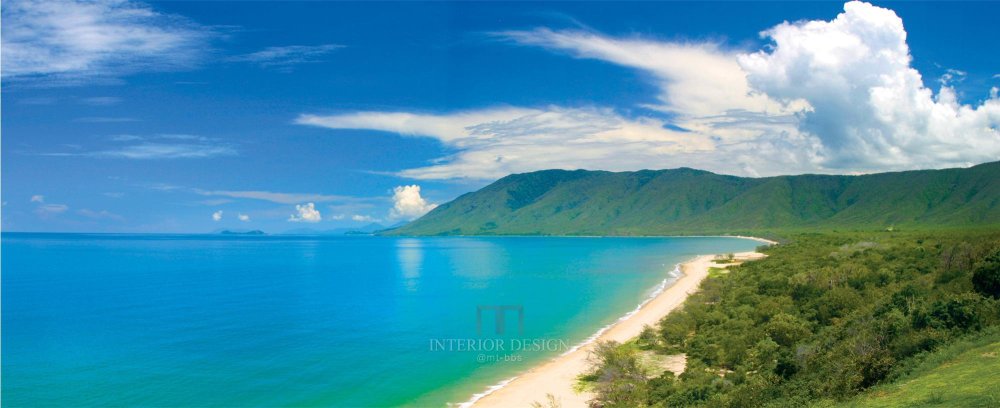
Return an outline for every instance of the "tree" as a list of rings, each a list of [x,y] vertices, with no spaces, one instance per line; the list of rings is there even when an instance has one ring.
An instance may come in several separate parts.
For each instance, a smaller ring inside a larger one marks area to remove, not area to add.
[[[1000,298],[1000,250],[997,250],[982,261],[975,268],[972,279],[973,284],[976,291],[985,296],[989,296],[995,298]]]
[[[594,368],[589,377],[596,380],[595,389],[597,396],[589,402],[590,406],[607,408],[616,407],[640,407],[646,405],[647,391],[645,370],[641,366],[637,353],[634,349],[613,341],[597,343],[589,358],[590,362]]]

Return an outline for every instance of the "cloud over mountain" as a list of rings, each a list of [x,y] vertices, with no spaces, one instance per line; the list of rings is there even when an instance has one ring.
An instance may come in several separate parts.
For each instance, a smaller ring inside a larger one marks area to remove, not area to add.
[[[539,47],[578,58],[596,59],[648,73],[658,88],[658,104],[639,107],[663,114],[628,112],[600,106],[498,107],[432,114],[397,111],[364,111],[327,115],[303,114],[295,123],[337,129],[367,129],[434,138],[457,151],[426,166],[403,170],[398,174],[415,179],[495,178],[508,174],[549,168],[623,170],[688,166],[751,176],[809,172],[840,173],[970,165],[1000,157],[1000,102],[995,91],[979,106],[961,105],[946,79],[936,93],[925,86],[920,74],[912,67],[902,20],[891,10],[853,1],[834,20],[782,23],[761,33],[773,41],[772,46],[756,51],[731,50],[712,42],[674,42],[636,37],[618,38],[590,31],[538,29],[496,32],[494,36],[519,46]]]

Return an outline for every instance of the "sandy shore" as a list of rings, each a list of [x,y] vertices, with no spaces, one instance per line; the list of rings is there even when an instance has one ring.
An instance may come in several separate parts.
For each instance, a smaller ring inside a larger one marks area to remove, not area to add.
[[[589,369],[587,358],[594,345],[594,342],[537,366],[520,375],[502,387],[474,402],[473,407],[528,407],[534,402],[546,403],[548,393],[554,395],[564,408],[579,407],[587,407],[586,402],[593,397],[588,393],[576,393],[573,389],[577,376]],[[599,336],[596,341],[613,341],[624,342],[639,335],[645,325],[655,326],[663,317],[680,306],[689,295],[697,290],[700,284],[708,275],[709,268],[716,265],[712,261],[716,255],[704,255],[684,263],[679,267],[683,275],[674,283],[648,302],[629,318],[619,321]],[[748,260],[762,258],[763,254],[752,252],[736,253],[737,260]]]

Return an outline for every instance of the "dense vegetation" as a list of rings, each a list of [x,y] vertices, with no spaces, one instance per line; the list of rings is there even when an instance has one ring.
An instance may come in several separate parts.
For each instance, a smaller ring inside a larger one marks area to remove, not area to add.
[[[1000,365],[1000,326],[993,326],[932,353],[926,353],[913,359],[914,367],[909,373],[892,383],[876,387],[849,401],[822,401],[816,404],[816,408],[840,407],[849,408],[904,408],[928,406],[1000,408],[1000,380],[997,376]]]
[[[598,348],[595,371],[586,376],[599,396],[592,403],[601,407],[729,406],[740,407],[775,406],[805,406],[821,401],[847,401],[867,389],[909,375],[918,362],[945,346],[983,331],[994,334],[1000,321],[1000,307],[995,284],[1000,278],[1000,231],[978,232],[879,232],[830,233],[794,235],[781,245],[766,250],[768,258],[738,266],[707,279],[681,310],[667,316],[656,330],[627,345],[605,344]],[[643,348],[662,354],[687,354],[687,367],[682,375],[652,373],[638,358]],[[981,387],[996,388],[995,374],[977,379]]]
[[[636,235],[749,233],[779,229],[813,230],[817,228],[873,228],[1000,225],[1000,161],[963,169],[927,170],[854,176],[834,175],[812,175],[748,178],[721,175],[690,169],[626,172],[548,170],[507,176],[478,191],[464,195],[403,227],[382,233],[401,235],[489,235],[493,234],[606,235]]]

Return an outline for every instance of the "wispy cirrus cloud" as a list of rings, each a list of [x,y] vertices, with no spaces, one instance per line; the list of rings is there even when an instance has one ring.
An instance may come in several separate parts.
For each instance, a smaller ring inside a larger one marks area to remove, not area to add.
[[[320,45],[301,45],[279,46],[269,47],[259,51],[247,54],[230,57],[229,60],[235,62],[243,62],[252,63],[264,68],[270,68],[287,71],[292,70],[294,66],[302,64],[321,62],[327,55],[345,46],[334,44],[322,44]]]
[[[238,155],[237,151],[233,146],[218,139],[195,135],[177,134],[163,134],[151,136],[118,135],[108,138],[118,145],[102,149],[42,153],[42,155],[60,157],[81,157],[112,158],[145,160],[168,159],[194,159]]]
[[[496,178],[512,173],[551,168],[575,168],[586,167],[613,170],[627,170],[644,167],[653,162],[667,163],[677,153],[714,150],[715,142],[704,135],[667,129],[663,120],[645,117],[628,118],[606,108],[570,108],[551,106],[542,108],[491,108],[443,114],[420,114],[400,112],[361,112],[330,115],[300,115],[295,123],[334,129],[374,129],[410,135],[434,138],[460,151],[429,166],[405,170],[399,174],[415,179]]]
[[[95,97],[91,97],[81,98],[80,102],[87,105],[96,106],[107,106],[119,104],[122,100],[122,98],[110,96],[97,96]]]
[[[246,191],[224,190],[212,190],[192,189],[194,193],[205,196],[212,196],[234,198],[259,200],[283,204],[295,204],[305,202],[346,202],[359,200],[360,198],[349,196],[303,193],[290,193],[267,191]]]
[[[99,210],[99,211],[87,209],[81,209],[76,212],[81,216],[96,220],[108,220],[121,222],[126,220],[124,217],[118,214],[110,212],[106,210]]]
[[[74,85],[95,79],[114,79],[120,76],[141,71],[165,71],[191,68],[199,62],[213,34],[211,30],[179,16],[162,13],[143,3],[125,0],[11,0],[4,3],[2,14],[2,70],[4,80],[42,80],[49,85]]]
[[[74,122],[87,123],[121,123],[136,122],[140,119],[130,117],[81,117],[73,120]]]
[[[231,146],[203,144],[176,144],[154,143],[142,143],[114,149],[90,152],[85,155],[97,157],[147,160],[156,159],[183,159],[206,158],[218,156],[230,156],[238,154]]]
[[[34,211],[36,215],[43,219],[47,219],[64,213],[69,210],[69,206],[64,204],[47,203],[49,204],[41,204],[36,207]]]

